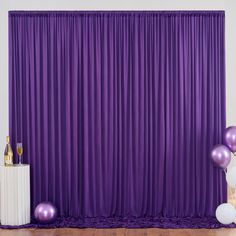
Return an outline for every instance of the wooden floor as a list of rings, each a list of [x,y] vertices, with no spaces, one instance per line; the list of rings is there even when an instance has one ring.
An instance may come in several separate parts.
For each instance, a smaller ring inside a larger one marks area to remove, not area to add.
[[[205,229],[69,229],[65,228],[63,229],[30,229],[10,230],[6,230],[0,229],[0,236],[202,236],[236,236],[236,229],[211,229],[213,230]]]

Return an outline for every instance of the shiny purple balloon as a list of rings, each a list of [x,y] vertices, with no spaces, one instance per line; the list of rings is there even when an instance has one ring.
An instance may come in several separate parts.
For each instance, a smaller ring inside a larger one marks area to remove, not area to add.
[[[232,127],[228,127],[225,131],[224,136],[224,142],[230,150],[232,152],[235,154],[236,152],[236,126],[230,126]]]
[[[38,204],[36,208],[35,207],[34,215],[36,220],[40,223],[46,224],[51,223],[52,223],[56,220],[57,216],[57,209],[54,204],[53,204],[50,202],[43,202],[39,204]]]
[[[221,168],[225,170],[230,162],[231,158],[231,153],[229,149],[226,146],[222,145],[217,145],[212,149],[211,154],[211,158],[213,162],[214,162],[216,166]]]

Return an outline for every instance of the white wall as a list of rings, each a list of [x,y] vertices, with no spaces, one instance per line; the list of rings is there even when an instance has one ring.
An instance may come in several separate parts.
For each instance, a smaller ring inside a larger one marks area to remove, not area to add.
[[[226,66],[227,74],[227,124],[229,125],[236,124],[236,101],[234,97],[236,93],[236,25],[236,0],[89,0],[82,0],[84,1],[76,0],[0,0],[0,160],[2,160],[4,145],[5,147],[5,137],[8,133],[8,54],[8,11],[11,10],[226,10],[226,39],[227,47],[226,56],[227,62]]]
[[[236,1],[234,0],[225,0],[226,2],[226,77],[226,102],[227,120],[227,124],[230,125],[236,125]]]

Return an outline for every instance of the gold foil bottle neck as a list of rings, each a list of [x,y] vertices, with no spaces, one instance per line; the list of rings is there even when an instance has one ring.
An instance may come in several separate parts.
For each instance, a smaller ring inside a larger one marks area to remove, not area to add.
[[[10,143],[10,136],[7,136],[6,138],[6,142],[9,143]]]

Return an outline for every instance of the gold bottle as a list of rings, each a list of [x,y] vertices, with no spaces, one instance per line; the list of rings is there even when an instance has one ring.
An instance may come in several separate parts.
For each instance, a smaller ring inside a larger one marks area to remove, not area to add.
[[[11,137],[7,136],[6,141],[7,142],[4,153],[4,162],[5,166],[13,165],[13,153],[10,143],[10,138]]]

